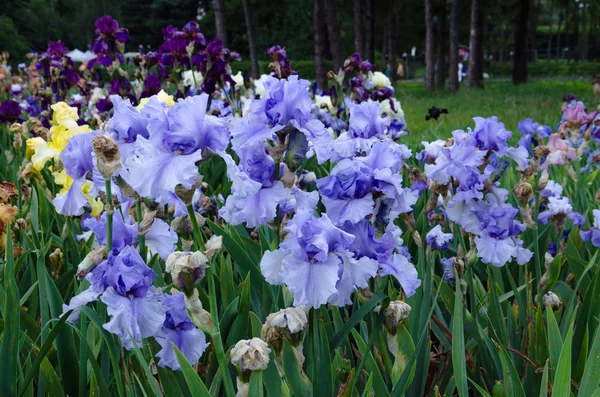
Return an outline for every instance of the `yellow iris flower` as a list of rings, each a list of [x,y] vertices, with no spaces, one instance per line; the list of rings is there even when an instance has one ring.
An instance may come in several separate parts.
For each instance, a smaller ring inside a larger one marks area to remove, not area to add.
[[[50,129],[51,138],[49,142],[40,137],[31,138],[27,140],[26,144],[28,153],[31,157],[32,162],[35,168],[39,170],[43,169],[47,162],[52,159],[57,157],[66,147],[68,143],[68,139],[75,135],[92,131],[87,125],[81,126],[77,124],[78,117],[77,108],[68,106],[65,102],[60,102],[51,106],[54,111],[53,118],[53,125]]]
[[[161,90],[157,95],[158,100],[163,103],[168,107],[174,105],[175,101],[172,95],[168,95],[164,90]],[[138,112],[142,110],[149,100],[149,98],[142,98],[136,109]]]

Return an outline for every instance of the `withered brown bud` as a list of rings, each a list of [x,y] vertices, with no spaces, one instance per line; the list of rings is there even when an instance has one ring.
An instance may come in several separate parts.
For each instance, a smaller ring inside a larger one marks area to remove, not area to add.
[[[119,147],[116,142],[110,138],[104,135],[101,135],[94,137],[92,145],[97,158],[97,166],[99,171],[104,178],[107,179],[111,178],[113,174],[117,173],[121,168]]]
[[[527,182],[520,181],[513,187],[513,192],[521,204],[522,206],[526,205],[529,200],[533,195],[533,189],[531,185]]]
[[[32,188],[25,184],[22,184],[21,187],[21,193],[23,201],[27,201],[31,198],[31,194]]]
[[[20,150],[21,149],[23,145],[23,141],[22,136],[21,134],[16,134],[15,136],[14,134],[13,146],[16,150]]]
[[[41,125],[39,126],[35,125],[31,130],[35,136],[41,137],[43,139],[48,142],[51,138],[51,134],[49,130]]]
[[[23,125],[18,123],[14,123],[10,126],[9,131],[10,133],[15,134],[22,134],[23,132]]]
[[[188,189],[181,185],[177,185],[175,188],[175,194],[186,204],[191,202],[195,193],[198,188],[202,186],[202,182],[203,176],[198,175],[193,185]]]
[[[63,254],[60,248],[56,248],[52,254],[50,254],[49,258],[55,269],[59,269],[62,265]]]
[[[596,195],[595,197],[597,202],[600,202],[600,189],[598,189],[597,193],[596,191]]]
[[[534,155],[539,158],[541,158],[545,157],[550,153],[550,149],[545,145],[539,145],[541,146],[537,146],[534,150]]]
[[[16,229],[14,230],[20,230],[27,231],[28,229],[28,225],[24,218],[18,218],[15,222],[14,228]]]

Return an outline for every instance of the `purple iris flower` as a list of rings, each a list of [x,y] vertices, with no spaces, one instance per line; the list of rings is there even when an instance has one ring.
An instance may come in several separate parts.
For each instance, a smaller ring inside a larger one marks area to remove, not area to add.
[[[110,16],[104,16],[97,19],[95,23],[96,29],[95,34],[104,38],[108,38],[125,43],[130,41],[128,30],[123,28],[119,28],[118,22]]]
[[[325,214],[319,219],[309,212],[300,212],[289,222],[285,229],[289,234],[278,250],[266,252],[261,261],[261,269],[268,282],[275,284],[286,284],[294,296],[294,305],[306,305],[317,307],[328,302],[339,306],[351,303],[350,297],[354,289],[367,287],[368,279],[376,274],[378,266],[377,262],[366,257],[354,259],[352,254],[347,250],[355,237],[334,226]]]
[[[98,135],[97,131],[87,133],[79,134],[68,139],[68,143],[63,152],[60,153],[60,159],[68,175],[75,180],[83,177],[94,169],[92,142],[94,137]]]
[[[374,173],[371,168],[356,160],[344,159],[335,166],[330,175],[317,181],[318,188],[322,195],[322,201],[326,208],[328,213],[336,223],[341,224],[346,221],[357,222],[373,212],[374,202],[372,192],[374,184]]]
[[[128,213],[128,211],[133,202],[126,202],[121,205],[121,211],[116,211],[113,217],[113,225],[112,242],[113,250],[118,252],[127,247],[137,245],[138,241],[138,225]],[[155,219],[150,228],[145,235],[145,241],[146,245],[152,254],[158,254],[161,258],[165,259],[174,251],[178,238],[176,233],[167,223],[160,219]],[[106,245],[106,212],[98,219],[90,217],[82,221],[83,228],[90,230],[94,233],[97,242],[101,245]]]
[[[228,178],[232,181],[231,193],[227,198],[225,204],[219,211],[220,216],[228,222],[235,225],[245,223],[248,228],[257,227],[273,220],[277,213],[277,206],[288,202],[291,198],[289,189],[285,188],[282,182],[274,180],[274,172],[275,166],[272,158],[266,154],[264,146],[258,144],[253,148],[243,148],[240,165],[236,165],[232,157],[226,153],[219,154],[226,161]]]
[[[580,231],[580,235],[583,240],[587,242],[591,241],[594,246],[600,248],[600,210],[594,208],[593,212],[594,220],[592,227],[587,231]]]
[[[109,121],[107,127],[108,131],[116,135],[118,141],[122,141],[127,143],[134,142],[138,136],[145,138],[149,137],[148,126],[149,120],[145,112],[140,113],[136,110],[128,99],[123,99],[117,95],[111,95],[110,99],[114,106],[115,110],[113,116]]]
[[[565,216],[572,220],[575,225],[582,227],[585,221],[584,216],[574,210],[568,197],[552,196],[548,198],[547,209],[539,213],[538,218],[538,222],[545,224],[550,220],[555,220],[561,224]]]
[[[147,266],[134,248],[130,246],[124,249],[115,259],[110,272],[107,276],[107,288],[101,296],[101,301],[107,305],[107,313],[112,319],[103,326],[103,328],[119,337],[124,347],[129,350],[135,348],[134,341],[139,346],[144,338],[156,335],[161,328],[165,318],[165,309],[160,301],[161,294],[157,293],[152,285],[152,280],[158,276]]]
[[[439,225],[437,225],[429,231],[426,236],[426,242],[432,249],[443,250],[447,250],[449,247],[449,243],[453,241],[453,234],[449,233],[444,233],[442,227]]]
[[[148,139],[138,134],[132,154],[124,160],[122,176],[137,193],[144,197],[152,198],[163,204],[168,203],[177,184],[189,189],[194,184],[198,171],[196,163],[203,158],[203,153],[220,152],[227,148],[230,134],[227,128],[227,121],[211,115],[206,114],[208,95],[204,95],[189,97],[168,108],[161,103],[156,97],[152,97],[142,110],[148,117]]]
[[[183,292],[173,295],[163,295],[162,301],[163,305],[167,307],[166,316],[161,329],[157,333],[155,337],[162,349],[155,355],[160,359],[158,363],[159,367],[167,367],[177,371],[181,368],[173,347],[174,344],[192,365],[198,362],[198,361],[208,346],[205,335],[201,330],[197,329],[187,314],[185,301]]]
[[[269,65],[274,77],[277,77],[285,79],[293,74],[297,74],[291,67],[290,61],[284,48],[283,48],[278,45],[270,47],[266,50],[266,54],[274,60]]]
[[[303,80],[294,75],[285,80],[281,80],[271,77],[264,83],[266,93],[265,97],[254,101],[249,111],[262,119],[263,124],[270,126],[272,134],[285,129],[295,128],[303,133],[315,152],[320,164],[330,158],[333,145],[333,138],[319,120],[313,118],[311,111],[312,101],[307,90],[310,84],[307,80]],[[243,134],[237,133],[238,137],[255,134],[256,129]],[[266,132],[260,128],[260,134],[266,136]],[[251,125],[255,125],[254,121]]]
[[[0,122],[11,123],[17,122],[21,120],[21,116],[22,110],[18,102],[11,100],[4,100],[0,105]]]

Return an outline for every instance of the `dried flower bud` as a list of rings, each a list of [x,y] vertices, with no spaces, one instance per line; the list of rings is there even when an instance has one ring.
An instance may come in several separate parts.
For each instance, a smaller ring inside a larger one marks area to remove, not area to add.
[[[266,324],[263,324],[261,331],[261,338],[267,342],[269,346],[271,346],[275,350],[276,356],[280,353],[283,346],[283,340],[284,336],[280,328],[276,327],[270,327]]]
[[[385,324],[387,329],[389,333],[395,335],[398,327],[404,319],[408,317],[411,311],[411,306],[406,303],[402,301],[392,301],[384,311],[385,320]],[[381,306],[377,306],[374,311],[379,313],[381,309]]]
[[[16,150],[20,150],[22,148],[23,144],[23,142],[22,135],[18,134],[17,134],[15,135],[14,136],[13,142],[13,146]]]
[[[205,254],[209,259],[222,249],[222,236],[212,235],[208,241],[205,246]]]
[[[539,191],[543,190],[547,186],[549,179],[549,174],[547,170],[543,170],[539,179],[537,188]]]
[[[19,135],[23,133],[23,125],[19,123],[13,123],[9,128],[9,132],[13,134],[19,134]]]
[[[234,364],[240,373],[247,371],[259,371],[268,368],[270,350],[266,342],[259,338],[255,337],[249,340],[240,340],[231,350],[230,355],[232,364]]]
[[[196,190],[202,186],[202,176],[198,175],[195,180],[194,184],[190,188],[186,188],[180,184],[175,187],[175,194],[186,204],[191,203]]]
[[[520,181],[513,187],[513,192],[523,207],[525,206],[529,200],[533,197],[533,190],[532,185],[526,182]]]
[[[596,191],[596,195],[595,197],[597,202],[600,202],[600,189],[598,189],[597,193]]]
[[[143,208],[143,216],[141,222],[139,223],[138,230],[140,234],[146,234],[150,229],[156,218],[157,210],[153,210],[153,211],[146,209],[144,205]]]
[[[181,289],[189,297],[195,290],[194,285],[205,276],[206,269],[208,268],[208,259],[203,253],[198,251],[193,253],[189,252],[178,252],[173,253],[167,258],[165,270],[171,274],[174,285]]]
[[[25,219],[21,218],[17,218],[15,222],[14,227],[15,230],[20,230],[27,231],[28,229],[28,224]]]
[[[92,270],[106,258],[106,246],[100,246],[89,252],[84,259],[78,266],[77,271],[77,278],[81,280]]]
[[[534,148],[534,155],[539,158],[543,158],[547,156],[550,152],[550,149],[545,145],[541,145]]]
[[[99,135],[94,137],[92,146],[96,156],[97,166],[100,173],[105,179],[111,178],[113,174],[117,173],[121,168],[119,147],[115,141],[104,135]]]
[[[554,292],[550,291],[543,296],[543,306],[544,308],[548,307],[548,306],[554,310],[559,310],[562,304],[562,303],[560,299]]]

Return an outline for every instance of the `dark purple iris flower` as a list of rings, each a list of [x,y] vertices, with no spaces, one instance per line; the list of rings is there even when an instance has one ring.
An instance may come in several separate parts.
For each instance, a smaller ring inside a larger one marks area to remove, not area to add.
[[[4,100],[0,106],[0,121],[2,122],[11,123],[21,121],[21,111],[22,111],[18,102],[11,100]]]
[[[286,52],[283,48],[278,45],[266,49],[266,54],[272,58],[274,62],[270,62],[269,66],[272,71],[274,76],[281,78],[286,78],[294,74],[298,73],[292,69],[289,59]]]

